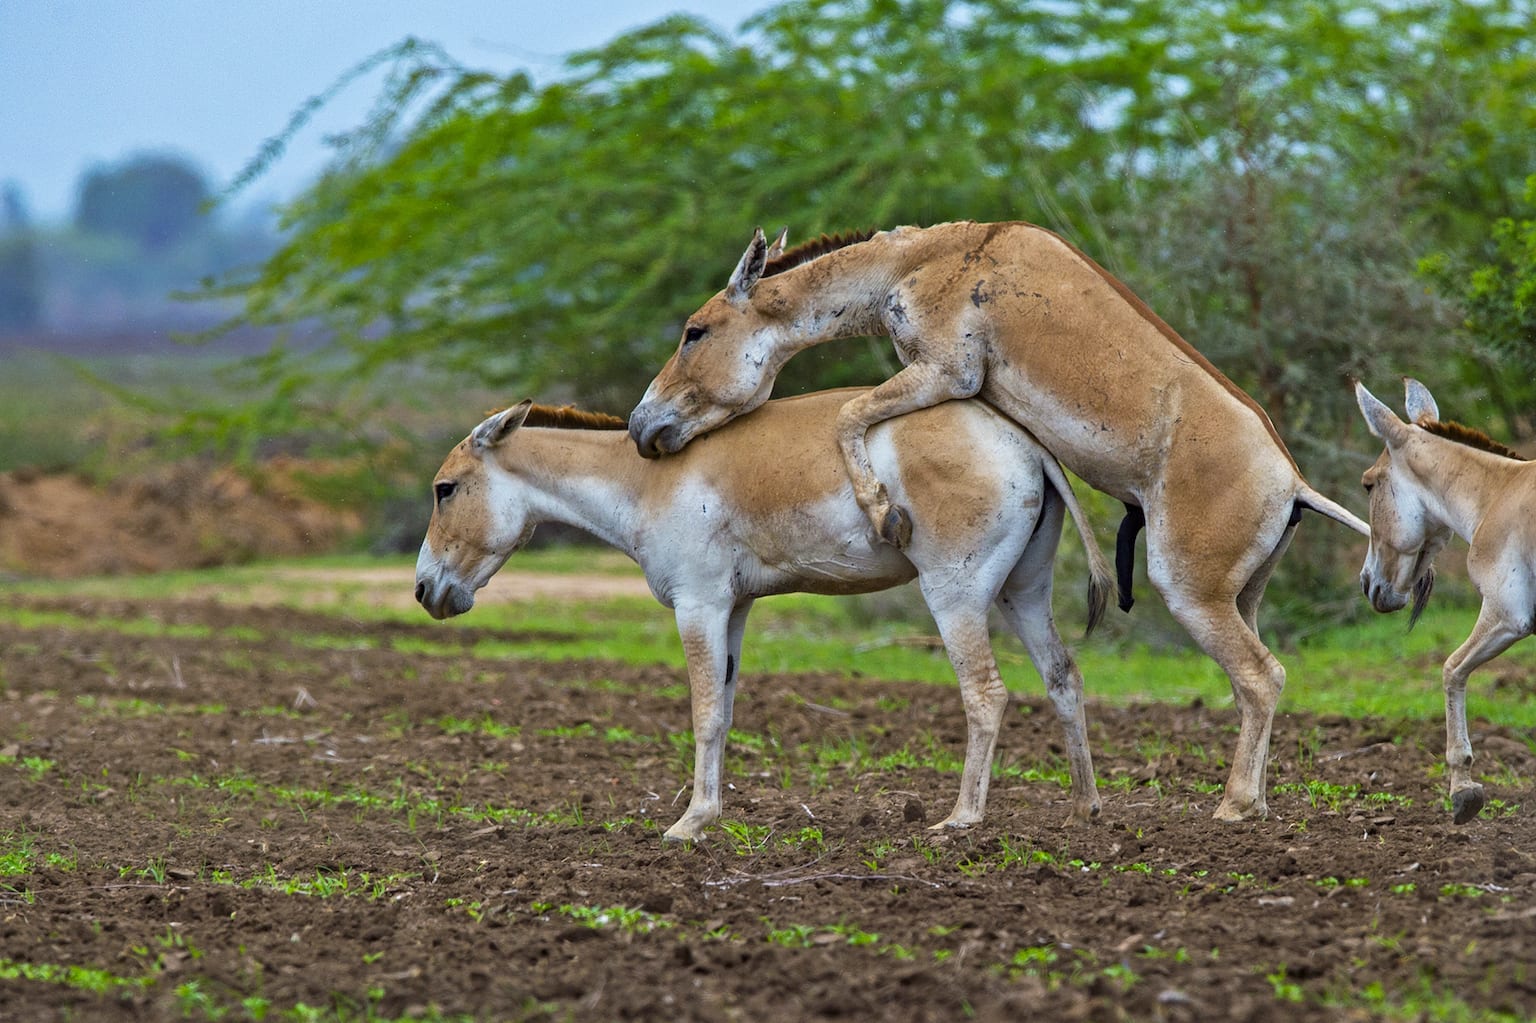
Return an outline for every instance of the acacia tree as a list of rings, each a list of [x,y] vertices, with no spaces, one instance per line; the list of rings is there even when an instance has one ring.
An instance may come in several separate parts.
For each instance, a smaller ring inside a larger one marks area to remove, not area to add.
[[[31,329],[39,323],[41,309],[41,270],[37,255],[37,247],[20,191],[14,184],[8,183],[0,191],[0,331]]]
[[[1028,219],[1065,233],[1117,274],[1269,408],[1320,484],[1356,474],[1359,466],[1334,453],[1355,418],[1344,377],[1409,372],[1453,358],[1447,314],[1412,276],[1420,255],[1484,233],[1501,197],[1512,194],[1523,106],[1514,98],[1536,63],[1532,0],[1406,0],[1140,0],[1134,3],[1019,4],[1010,0],[794,0],[767,10],[731,34],[689,17],[673,17],[568,59],[564,75],[548,85],[468,71],[431,46],[409,41],[348,74],[388,63],[393,72],[372,119],[348,138],[334,168],[287,210],[288,244],[253,278],[224,289],[244,300],[243,324],[322,323],[334,339],[328,360],[262,364],[271,379],[339,390],[401,365],[473,374],[513,396],[572,396],[617,412],[629,408],[671,348],[683,317],[721,286],[753,227],[790,225],[792,240],[819,232],[958,219]],[[888,345],[842,342],[791,361],[780,389],[881,379],[893,369]],[[253,175],[282,147],[279,137],[252,166]]]
[[[204,206],[211,194],[202,174],[180,157],[143,153],[115,165],[94,167],[84,176],[79,187],[74,218],[75,226],[80,232],[121,237],[150,252],[167,249],[191,235],[201,223]]]
[[[719,286],[752,226],[786,224],[797,234],[958,218],[1034,220],[1066,232],[1161,307],[1205,293],[1198,334],[1224,353],[1219,362],[1283,409],[1292,372],[1313,379],[1321,368],[1292,337],[1265,335],[1288,281],[1265,286],[1264,274],[1352,240],[1350,219],[1363,209],[1386,209],[1398,223],[1393,244],[1369,239],[1394,272],[1413,263],[1407,230],[1429,210],[1467,212],[1429,194],[1444,181],[1439,155],[1475,110],[1440,83],[1471,80],[1522,45],[1514,29],[1531,5],[1510,0],[1475,5],[1144,0],[1135,4],[1020,5],[1002,0],[804,0],[769,9],[732,37],[692,18],[674,17],[569,59],[565,76],[546,86],[464,70],[434,48],[409,41],[383,57],[395,70],[375,117],[349,140],[339,164],[286,212],[290,241],[255,279],[240,283],[248,323],[324,322],[348,356],[343,378],[406,359],[479,373],[533,393],[561,385],[610,407],[626,407],[672,343],[679,319]],[[1196,279],[1166,273],[1191,239],[1170,237],[1165,210],[1204,207],[1198,228],[1211,267]],[[851,373],[884,372],[854,351],[825,359],[799,382],[834,381]],[[1345,368],[1332,350],[1322,362],[1334,375]],[[1477,7],[1476,34],[1456,12]],[[1454,108],[1426,125],[1427,109]]]

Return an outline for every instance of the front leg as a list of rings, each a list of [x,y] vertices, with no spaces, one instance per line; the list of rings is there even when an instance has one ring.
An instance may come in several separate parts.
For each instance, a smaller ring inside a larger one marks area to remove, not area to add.
[[[1455,823],[1464,824],[1474,819],[1484,806],[1486,798],[1483,787],[1472,778],[1473,753],[1466,720],[1465,691],[1468,678],[1475,669],[1500,654],[1515,642],[1529,633],[1528,629],[1510,622],[1498,609],[1490,609],[1490,602],[1486,598],[1469,638],[1446,660],[1443,671],[1447,745],[1445,754],[1449,777],[1449,790]]]
[[[837,419],[837,437],[853,487],[855,499],[868,518],[880,540],[904,550],[911,539],[911,520],[905,509],[892,504],[885,484],[876,477],[867,449],[867,432],[872,425],[952,399],[971,397],[979,390],[982,380],[978,356],[970,360],[978,366],[974,372],[956,372],[945,364],[930,362],[913,363],[867,393],[852,399],[840,409]]]
[[[708,826],[718,820],[723,812],[721,791],[724,750],[731,725],[741,644],[746,618],[753,602],[749,599],[731,608],[727,616],[719,605],[703,607],[679,602],[676,606],[676,619],[687,662],[690,687],[695,746],[693,792],[685,814],[664,833],[663,839],[676,842],[699,840]]]

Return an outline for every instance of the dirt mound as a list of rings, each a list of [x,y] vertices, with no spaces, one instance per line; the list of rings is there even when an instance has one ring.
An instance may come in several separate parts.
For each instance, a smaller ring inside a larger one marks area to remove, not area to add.
[[[357,514],[334,509],[303,497],[295,480],[294,467],[282,462],[266,466],[253,478],[229,468],[182,462],[102,486],[73,475],[46,475],[24,471],[0,474],[0,572],[52,578],[162,571],[238,563],[260,558],[323,552],[361,528]]]

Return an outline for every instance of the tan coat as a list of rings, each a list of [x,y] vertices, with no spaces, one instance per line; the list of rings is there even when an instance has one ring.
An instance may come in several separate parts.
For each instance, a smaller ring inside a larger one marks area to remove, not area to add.
[[[1365,523],[1306,484],[1263,411],[1108,273],[1063,239],[1031,224],[959,222],[924,228],[902,227],[800,259],[794,249],[775,264],[759,231],[724,289],[686,321],[682,343],[631,415],[630,430],[642,454],[677,452],[695,437],[761,404],[781,366],[797,351],[838,337],[889,334],[905,369],[841,410],[838,435],[857,499],[878,532],[897,547],[906,541],[909,514],[889,494],[869,458],[865,436],[871,425],[954,398],[980,396],[1035,435],[1068,469],[1145,514],[1149,578],[1176,618],[1231,677],[1242,727],[1218,818],[1237,819],[1266,813],[1264,776],[1271,721],[1286,674],[1257,635],[1256,614],[1263,590],[1303,508],[1312,508],[1365,534]]]
[[[1091,818],[1100,808],[1085,733],[1081,676],[1056,630],[1051,610],[1052,566],[1064,510],[1072,513],[1090,557],[1093,617],[1102,612],[1109,585],[1108,570],[1061,469],[1027,433],[980,402],[950,403],[877,428],[870,437],[871,458],[912,514],[912,539],[903,552],[878,541],[853,497],[833,431],[839,408],[861,392],[851,389],[775,401],[668,460],[643,461],[621,431],[594,429],[543,429],[531,425],[549,417],[527,403],[487,419],[447,457],[434,482],[436,505],[418,560],[416,596],[439,619],[470,610],[478,591],[543,520],[580,526],[637,560],[658,600],[674,611],[688,664],[696,745],[694,792],[688,810],[666,833],[670,839],[697,839],[721,813],[721,772],[747,614],[756,597],[794,591],[840,594],[880,590],[917,578],[961,684],[969,728],[960,795],[952,813],[936,827],[964,827],[983,818],[991,760],[1008,698],[991,647],[986,615],[994,602],[1021,639],[1046,683],[1066,735],[1075,817]]]
[[[1482,786],[1472,776],[1473,753],[1466,721],[1465,692],[1469,674],[1536,630],[1536,463],[1525,461],[1480,433],[1442,420],[1430,391],[1416,380],[1405,380],[1406,404],[1410,422],[1404,423],[1357,381],[1356,399],[1372,433],[1385,441],[1385,450],[1361,480],[1370,495],[1371,542],[1361,573],[1362,590],[1378,612],[1396,611],[1413,602],[1412,619],[1418,618],[1433,585],[1433,560],[1453,534],[1468,542],[1467,575],[1483,600],[1478,618],[1468,639],[1450,655],[1443,665],[1447,743],[1445,758],[1455,823],[1465,823],[1475,818],[1487,800]]]

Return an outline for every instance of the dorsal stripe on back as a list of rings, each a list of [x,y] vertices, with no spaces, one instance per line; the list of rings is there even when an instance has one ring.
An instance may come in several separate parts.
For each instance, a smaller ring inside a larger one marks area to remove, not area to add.
[[[1122,282],[1075,245],[1057,233],[1025,221],[1014,221],[1018,225],[1045,233],[1058,241],[1102,277],[1133,310],[1153,326],[1184,355],[1206,372],[1241,403],[1257,415],[1276,445],[1300,478],[1300,470],[1265,410],[1254,398],[1236,385],[1200,352],[1163,320]],[[777,259],[767,264],[763,277],[782,273],[834,251],[868,240],[879,232],[868,230],[823,236],[788,250]],[[993,234],[1005,225],[1000,223],[989,225]]]
[[[1184,354],[1209,374],[1231,394],[1258,416],[1274,442],[1300,477],[1300,470],[1264,408],[1250,395],[1237,386],[1199,351],[1163,320],[1126,285],[1071,242],[1046,228],[1020,221],[1025,226],[1042,231],[1052,236],[1099,274],[1135,311],[1149,322]]]

